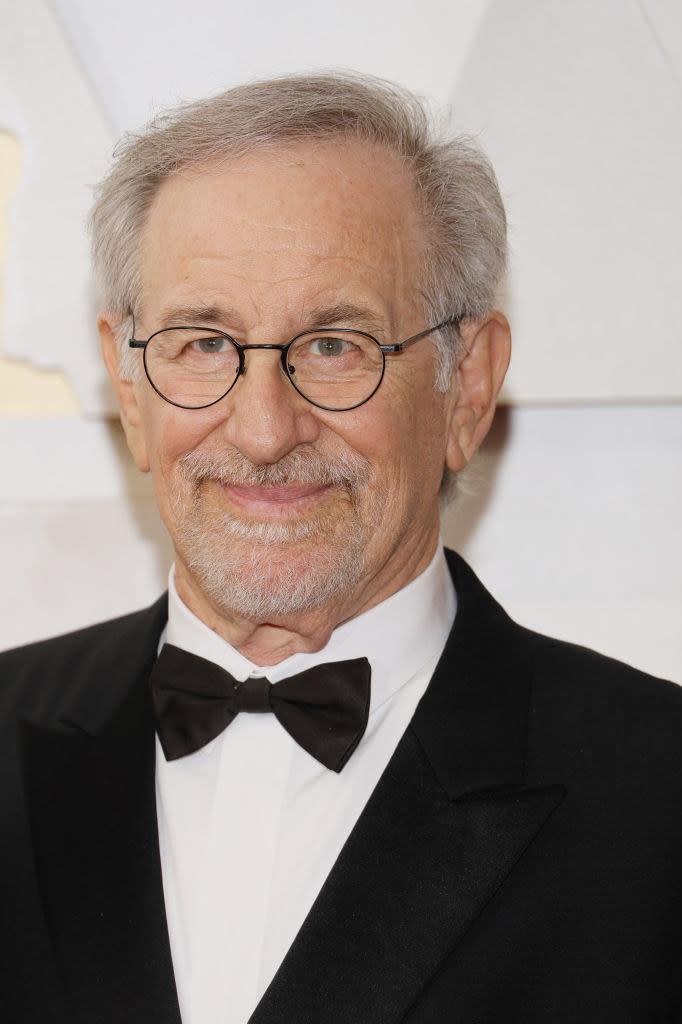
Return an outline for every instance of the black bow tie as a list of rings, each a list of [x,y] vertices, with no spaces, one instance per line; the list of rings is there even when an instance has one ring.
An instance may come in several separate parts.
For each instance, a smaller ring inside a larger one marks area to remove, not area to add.
[[[356,748],[366,728],[369,712],[371,667],[366,658],[323,664],[289,677],[274,685],[264,677],[252,677],[240,683],[215,663],[165,643],[153,668],[150,680],[158,735],[167,760],[174,760],[196,751],[220,734],[239,712],[273,712],[281,724],[304,749],[329,769],[340,772]]]

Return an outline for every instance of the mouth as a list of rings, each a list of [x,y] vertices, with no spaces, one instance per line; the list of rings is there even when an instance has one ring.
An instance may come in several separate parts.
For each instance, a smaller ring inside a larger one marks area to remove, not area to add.
[[[248,485],[219,482],[219,488],[232,506],[258,519],[280,519],[297,518],[314,512],[337,486],[331,484],[297,484],[278,486]]]

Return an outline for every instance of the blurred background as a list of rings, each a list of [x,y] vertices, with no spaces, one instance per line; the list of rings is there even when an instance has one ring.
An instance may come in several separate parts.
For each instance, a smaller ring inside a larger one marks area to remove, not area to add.
[[[512,322],[515,348],[503,406],[466,491],[447,513],[443,531],[517,620],[533,628],[573,640],[679,681],[682,676],[682,328],[682,4],[673,0],[374,0],[220,2],[167,0],[0,0],[0,648],[13,646],[145,605],[165,587],[171,547],[155,514],[149,480],[138,474],[127,454],[100,359],[84,223],[95,183],[105,171],[118,135],[141,126],[158,109],[260,76],[314,68],[349,67],[395,80],[419,93],[456,128],[479,138],[496,167],[510,218],[512,266],[500,304]]]

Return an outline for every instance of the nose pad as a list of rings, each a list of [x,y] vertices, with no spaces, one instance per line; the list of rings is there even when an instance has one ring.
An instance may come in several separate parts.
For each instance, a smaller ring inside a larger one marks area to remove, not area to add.
[[[285,377],[295,373],[295,367],[288,362],[285,347],[271,344],[264,344],[262,345],[253,345],[243,346],[240,350],[240,365],[237,373],[237,377],[246,375],[248,362],[243,353],[254,349],[257,350],[280,350],[280,362],[283,373]]]
[[[291,384],[291,378],[295,372],[295,367],[288,361],[288,351],[283,348],[281,354],[281,365],[285,376],[289,378]]]

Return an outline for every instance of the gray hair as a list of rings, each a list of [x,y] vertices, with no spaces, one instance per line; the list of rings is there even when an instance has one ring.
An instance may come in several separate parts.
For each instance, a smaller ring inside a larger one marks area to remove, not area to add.
[[[90,219],[94,268],[106,310],[125,319],[119,334],[124,376],[133,374],[123,346],[130,314],[138,308],[141,295],[140,240],[154,196],[165,179],[182,169],[237,158],[260,148],[274,148],[297,140],[353,138],[383,146],[397,154],[412,175],[426,230],[421,286],[428,323],[479,317],[491,309],[506,262],[506,219],[498,185],[489,161],[469,136],[449,136],[433,122],[422,102],[409,91],[379,79],[351,72],[328,72],[305,75],[291,75],[242,85],[207,99],[182,105],[152,120],[143,131],[126,135],[116,149],[111,170],[98,187]],[[444,328],[433,337],[439,354],[436,388],[446,390],[461,340],[456,327]]]

